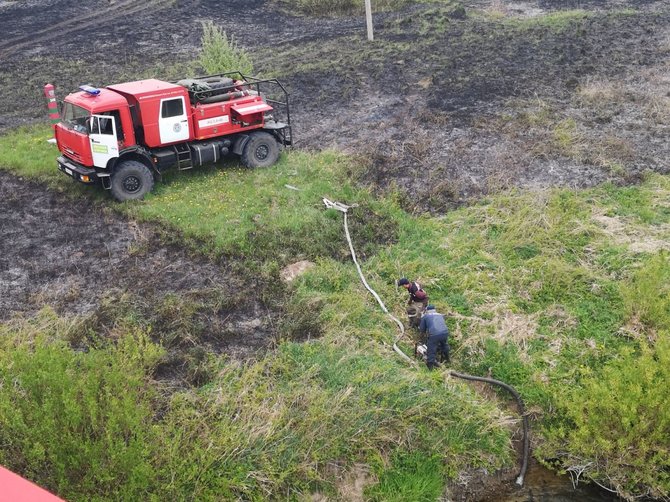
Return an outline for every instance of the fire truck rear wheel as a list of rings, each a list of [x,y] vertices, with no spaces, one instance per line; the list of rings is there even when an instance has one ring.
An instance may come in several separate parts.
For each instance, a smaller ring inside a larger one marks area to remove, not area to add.
[[[111,185],[111,191],[114,198],[119,201],[142,199],[144,195],[152,190],[154,183],[153,175],[147,166],[138,161],[130,160],[126,160],[119,165],[112,176]]]
[[[272,134],[265,132],[256,132],[251,135],[244,148],[241,158],[243,164],[247,167],[251,168],[264,167],[268,167],[272,165],[277,161],[279,154],[279,146],[277,140]]]

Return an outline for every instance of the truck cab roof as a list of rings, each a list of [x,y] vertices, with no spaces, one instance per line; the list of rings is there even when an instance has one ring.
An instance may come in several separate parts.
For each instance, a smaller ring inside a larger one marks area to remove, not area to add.
[[[118,93],[104,88],[96,95],[83,91],[76,92],[67,96],[66,101],[90,111],[92,113],[102,112],[120,108],[128,104],[126,99]]]

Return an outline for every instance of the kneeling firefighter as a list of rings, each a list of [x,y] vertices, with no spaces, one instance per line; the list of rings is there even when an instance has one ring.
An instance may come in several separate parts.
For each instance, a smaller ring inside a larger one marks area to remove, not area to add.
[[[419,331],[428,335],[426,344],[427,346],[426,361],[427,367],[431,370],[439,366],[436,359],[438,352],[442,356],[443,361],[450,362],[448,339],[449,332],[443,315],[438,313],[433,305],[428,305],[419,325]]]

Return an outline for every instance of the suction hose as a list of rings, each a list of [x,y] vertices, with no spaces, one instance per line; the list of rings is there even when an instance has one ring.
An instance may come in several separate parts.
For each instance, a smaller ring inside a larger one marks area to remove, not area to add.
[[[458,373],[454,371],[449,371],[450,375],[454,377],[472,381],[480,381],[500,386],[512,394],[512,395],[517,401],[519,412],[523,419],[523,460],[521,469],[516,481],[517,485],[522,486],[528,466],[528,460],[530,451],[529,436],[528,432],[529,428],[528,417],[525,411],[525,407],[522,399],[519,393],[511,386],[501,381],[493,379],[469,375]]]
[[[334,209],[344,213],[344,228],[351,255],[359,276],[366,289],[371,293],[378,303],[383,312],[387,314],[396,324],[399,328],[400,334],[394,341],[393,346],[393,350],[407,362],[416,367],[417,363],[403,352],[397,345],[398,341],[405,335],[405,329],[403,323],[392,314],[389,311],[377,293],[370,287],[363,274],[357,259],[348,227],[348,210],[357,205],[346,205],[339,202],[334,202],[324,197],[323,202],[327,209]],[[516,400],[523,420],[523,442],[524,446],[522,466],[519,474],[516,479],[516,485],[523,486],[524,480],[528,466],[528,461],[530,452],[529,435],[529,427],[528,418],[522,398],[514,388],[503,382],[494,379],[468,375],[450,371],[449,374],[454,377],[472,381],[480,381],[500,386],[510,392]]]

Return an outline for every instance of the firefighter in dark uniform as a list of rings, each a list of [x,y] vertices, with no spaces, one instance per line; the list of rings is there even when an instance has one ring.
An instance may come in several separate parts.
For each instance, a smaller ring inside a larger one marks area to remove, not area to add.
[[[407,311],[410,327],[418,328],[422,314],[428,304],[428,297],[426,293],[417,282],[408,280],[407,278],[402,278],[398,280],[397,284],[407,289],[409,296]]]
[[[449,332],[442,314],[437,313],[433,305],[428,305],[419,325],[419,332],[428,334],[427,343],[427,358],[426,363],[429,369],[433,369],[439,366],[436,359],[438,352],[442,355],[443,361],[450,362],[448,339]]]

